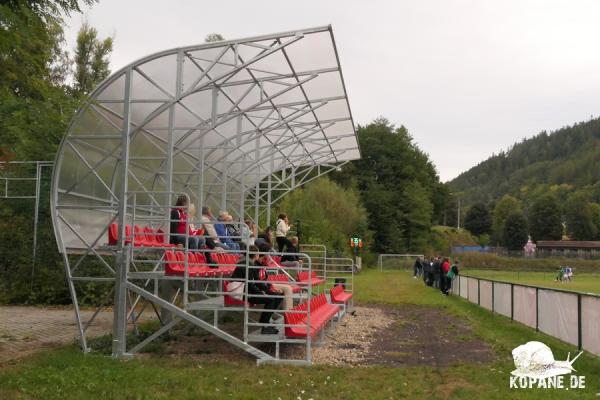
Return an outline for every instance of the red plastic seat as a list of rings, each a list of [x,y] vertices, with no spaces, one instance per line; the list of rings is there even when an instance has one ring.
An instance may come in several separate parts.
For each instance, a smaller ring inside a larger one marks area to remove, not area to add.
[[[240,306],[242,307],[248,305],[248,306],[252,306],[254,305],[243,300],[240,300],[231,296],[225,293],[224,298],[224,305],[227,306]],[[224,292],[228,292],[228,287],[230,282],[226,281],[223,281],[223,288]]]
[[[151,227],[145,227],[144,230],[147,242],[154,247],[158,247],[169,248],[176,247],[175,245],[168,243],[163,242],[164,235],[163,234],[153,230]]]
[[[144,231],[139,225],[134,225],[134,246],[137,247],[154,247],[152,243],[147,240],[146,235]]]
[[[285,331],[286,336],[292,338],[303,338],[309,335],[312,337],[325,327],[330,320],[340,311],[338,305],[328,303],[324,294],[320,294],[310,299],[310,313],[308,313],[309,307],[309,303],[305,302],[296,306],[289,311],[284,313],[284,320],[286,325],[294,325],[292,326],[286,326]]]
[[[345,292],[344,287],[341,285],[335,285],[330,291],[331,299],[333,303],[342,304],[347,304],[348,302],[352,297],[352,293]]]
[[[116,245],[118,240],[118,224],[116,223],[111,223],[108,230],[108,244],[111,245]]]
[[[293,293],[297,293],[301,291],[301,287],[294,283],[289,281],[289,277],[287,275],[283,274],[272,274],[267,276],[267,280],[271,282],[288,284],[292,289]]]
[[[324,284],[326,282],[325,279],[319,278],[316,273],[315,271],[311,271],[309,276],[309,271],[300,271],[297,275],[297,283],[300,285],[306,285],[310,282],[312,286],[316,286]]]

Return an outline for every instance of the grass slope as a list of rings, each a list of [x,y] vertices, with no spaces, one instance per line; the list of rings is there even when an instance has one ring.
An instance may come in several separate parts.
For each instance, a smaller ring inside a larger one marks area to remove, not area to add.
[[[357,301],[365,303],[383,303],[401,307],[406,304],[440,307],[473,327],[475,334],[490,344],[498,356],[497,361],[488,365],[456,365],[444,368],[425,366],[393,368],[381,366],[369,367],[348,367],[316,366],[310,367],[264,366],[258,368],[252,363],[199,362],[189,358],[176,358],[152,356],[123,361],[93,354],[84,356],[75,347],[53,350],[0,370],[0,399],[228,399],[396,399],[400,398],[423,399],[562,399],[566,398],[595,399],[600,391],[600,381],[594,378],[600,376],[600,359],[584,354],[576,363],[579,374],[587,376],[587,388],[576,393],[572,391],[535,389],[527,390],[509,390],[509,373],[514,368],[511,356],[511,349],[529,340],[541,340],[552,348],[557,359],[566,359],[567,352],[576,352],[575,348],[500,316],[492,314],[457,297],[444,297],[436,290],[424,287],[419,280],[412,279],[407,272],[378,272],[367,269],[356,278]]]

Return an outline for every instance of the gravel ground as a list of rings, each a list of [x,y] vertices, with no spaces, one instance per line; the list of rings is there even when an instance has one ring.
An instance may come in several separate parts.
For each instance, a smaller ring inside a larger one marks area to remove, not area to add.
[[[352,313],[347,314],[340,323],[334,328],[329,330],[323,343],[317,347],[313,347],[313,358],[314,362],[319,364],[342,365],[359,365],[363,363],[370,353],[371,348],[377,339],[377,332],[389,327],[394,321],[381,308],[357,306]]]

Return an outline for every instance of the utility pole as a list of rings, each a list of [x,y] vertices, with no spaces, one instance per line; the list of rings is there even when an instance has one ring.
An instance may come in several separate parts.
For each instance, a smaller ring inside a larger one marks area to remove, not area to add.
[[[460,230],[460,216],[461,206],[461,202],[460,198],[457,198],[458,205],[457,208],[457,230]]]

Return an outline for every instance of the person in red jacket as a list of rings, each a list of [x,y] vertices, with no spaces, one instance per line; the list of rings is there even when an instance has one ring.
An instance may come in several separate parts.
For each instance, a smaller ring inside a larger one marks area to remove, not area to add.
[[[440,285],[440,289],[441,291],[444,295],[448,295],[449,287],[449,282],[447,278],[447,275],[450,269],[450,262],[448,258],[444,258],[442,263],[441,266]]]

